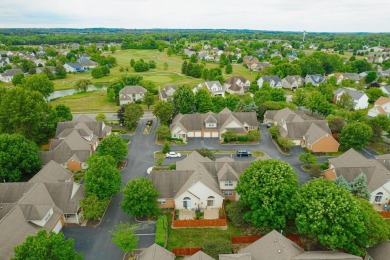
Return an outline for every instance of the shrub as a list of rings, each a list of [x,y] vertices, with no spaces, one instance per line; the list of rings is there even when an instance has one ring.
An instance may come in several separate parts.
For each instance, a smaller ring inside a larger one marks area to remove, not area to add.
[[[164,153],[168,153],[172,150],[171,149],[169,145],[169,142],[166,141],[164,144],[162,151]]]
[[[176,170],[176,164],[174,163],[169,166],[169,170]]]
[[[226,212],[227,216],[232,223],[236,226],[245,226],[247,223],[244,219],[243,217],[246,211],[244,207],[239,204],[241,203],[237,202],[230,202],[230,203],[226,205]]]
[[[247,142],[249,138],[247,137],[249,136],[238,136],[237,139],[238,141],[243,142]]]
[[[155,243],[163,247],[164,247],[166,239],[167,227],[167,222],[168,224],[167,218],[164,214],[163,216],[159,216],[156,224],[156,228]]]
[[[222,254],[231,254],[233,250],[233,247],[230,241],[230,240],[225,239],[221,238],[216,238],[216,239],[208,241],[203,245],[204,250],[203,251],[207,254],[215,259],[218,259],[219,255]]]
[[[80,201],[80,206],[83,210],[83,215],[85,219],[93,219],[91,220],[97,219],[102,216],[102,215],[107,207],[109,202],[109,199],[100,199],[96,196],[92,194],[88,196],[84,199]]]
[[[256,141],[260,140],[261,134],[259,130],[253,130],[249,131],[247,136],[249,141]]]

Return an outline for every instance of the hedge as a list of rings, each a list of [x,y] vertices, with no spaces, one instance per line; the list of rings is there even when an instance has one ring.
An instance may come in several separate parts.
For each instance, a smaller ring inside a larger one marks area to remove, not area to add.
[[[168,220],[167,216],[163,215],[165,216],[159,216],[156,225],[156,230],[155,243],[163,247],[165,246],[166,237],[168,225],[167,226]],[[165,225],[165,229],[164,227]]]

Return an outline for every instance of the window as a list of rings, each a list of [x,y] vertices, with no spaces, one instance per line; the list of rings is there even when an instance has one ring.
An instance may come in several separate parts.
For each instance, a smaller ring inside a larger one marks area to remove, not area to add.
[[[158,199],[158,204],[163,204],[161,205],[166,204],[166,200],[164,199]]]
[[[191,208],[191,199],[189,197],[185,197],[183,200],[183,208],[187,208],[185,209]]]
[[[225,186],[233,186],[233,181],[225,181]]]
[[[213,196],[209,196],[207,199],[207,206],[211,206],[209,207],[214,206],[214,197]]]
[[[232,196],[233,195],[233,191],[223,191],[223,195],[226,197],[227,196]]]
[[[383,195],[383,193],[382,192],[378,192],[375,197],[375,202],[381,202]]]

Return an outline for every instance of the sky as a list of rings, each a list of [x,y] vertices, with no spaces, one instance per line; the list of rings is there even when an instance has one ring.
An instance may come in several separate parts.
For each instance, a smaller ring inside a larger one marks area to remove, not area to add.
[[[390,0],[329,0],[323,1],[305,0],[212,0],[76,0],[0,0],[0,28],[95,28],[99,27],[137,29],[164,28],[177,29],[181,28],[200,29],[245,29],[283,31],[342,32],[390,32]]]

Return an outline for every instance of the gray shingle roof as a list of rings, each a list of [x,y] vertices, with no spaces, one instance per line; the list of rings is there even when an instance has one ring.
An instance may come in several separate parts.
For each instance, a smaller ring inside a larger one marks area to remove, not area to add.
[[[359,100],[362,96],[366,95],[364,93],[349,89],[345,88],[341,88],[337,89],[334,93],[336,95],[338,95],[342,93],[346,93],[350,95],[354,100]]]
[[[139,254],[136,258],[136,260],[174,260],[175,258],[175,254],[156,244],[153,244],[153,245],[143,250],[143,252]]]
[[[345,253],[336,251],[307,251],[290,259],[295,260],[362,260],[362,258],[361,257]]]
[[[191,256],[188,256],[183,259],[187,260],[215,260],[215,259],[211,257],[202,251],[198,251],[198,252]]]
[[[125,86],[124,88],[120,90],[119,94],[122,95],[127,94],[131,94],[146,93],[147,91],[146,89],[141,86]]]
[[[33,178],[29,180],[29,182],[38,183],[42,183],[44,182],[49,183],[53,183],[64,182],[72,180],[73,174],[73,173],[67,170],[63,167],[54,161],[49,161]]]
[[[388,260],[390,255],[390,241],[389,241],[382,243],[373,247],[368,248],[367,251],[370,256],[375,260]]]

